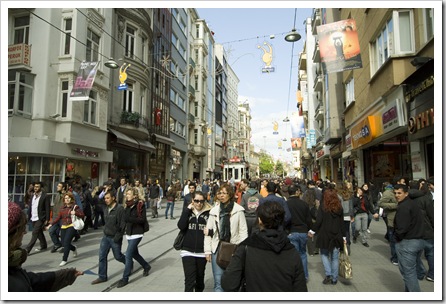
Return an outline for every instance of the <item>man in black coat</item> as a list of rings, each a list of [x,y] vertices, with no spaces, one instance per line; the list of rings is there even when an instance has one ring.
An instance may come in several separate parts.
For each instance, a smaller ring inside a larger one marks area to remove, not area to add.
[[[421,254],[424,247],[423,237],[424,233],[424,220],[422,212],[418,204],[409,197],[408,188],[406,185],[398,184],[394,186],[395,191],[395,195],[398,205],[394,221],[394,234],[396,242],[395,247],[398,259],[400,272],[403,277],[405,285],[405,291],[414,292],[421,292],[417,276],[417,259]]]
[[[307,254],[306,249],[308,238],[308,232],[311,228],[312,224],[312,220],[309,207],[307,203],[300,198],[301,193],[301,188],[297,185],[290,185],[288,191],[290,196],[287,201],[287,204],[291,214],[291,223],[289,229],[289,233],[288,237],[290,241],[294,246],[300,255],[304,268],[305,278],[307,281],[309,277],[307,261]]]
[[[28,218],[32,221],[33,228],[31,240],[26,247],[27,252],[29,255],[38,238],[40,243],[40,248],[37,248],[36,251],[41,251],[47,249],[47,242],[45,236],[43,232],[46,225],[47,225],[50,218],[50,197],[47,193],[43,191],[43,182],[38,182],[34,184],[34,194],[31,198],[29,204],[28,214]]]

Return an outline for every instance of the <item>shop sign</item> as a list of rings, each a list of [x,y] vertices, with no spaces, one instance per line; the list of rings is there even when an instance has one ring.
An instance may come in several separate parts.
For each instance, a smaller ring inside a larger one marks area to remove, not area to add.
[[[350,149],[352,144],[352,139],[350,133],[348,133],[345,138],[345,141],[346,149]]]
[[[26,44],[16,44],[8,46],[8,65],[23,64],[29,66],[30,64],[30,46]]]
[[[352,147],[355,149],[371,141],[376,137],[377,133],[377,121],[376,116],[367,116],[366,118],[351,128]]]
[[[395,102],[390,103],[383,111],[381,116],[382,120],[383,132],[386,133],[397,128],[397,127],[404,126],[405,123],[403,115],[404,112],[403,109],[404,104],[403,103],[400,99],[396,99]]]
[[[86,157],[97,158],[99,156],[98,152],[91,151],[79,148],[74,148],[76,149],[72,149],[72,153],[75,154],[80,155]]]
[[[331,153],[330,152],[329,146],[324,145],[322,149],[318,150],[316,153],[316,160],[318,160],[323,157],[327,156]]]
[[[409,118],[408,125],[408,130],[410,134],[414,134],[418,131],[424,128],[431,126],[433,126],[434,122],[434,110],[435,109],[431,108],[429,109]]]
[[[420,83],[415,87],[409,91],[405,93],[406,102],[410,102],[413,98],[417,96],[426,90],[430,87],[434,85],[434,76],[432,75]]]

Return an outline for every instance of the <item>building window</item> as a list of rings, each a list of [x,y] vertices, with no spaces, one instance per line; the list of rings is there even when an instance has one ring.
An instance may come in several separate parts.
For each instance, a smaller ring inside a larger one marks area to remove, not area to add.
[[[401,56],[402,55],[408,55],[413,53],[415,49],[414,40],[414,31],[413,10],[398,10],[394,11],[390,20],[388,20],[383,29],[380,31],[375,40],[370,43],[371,69],[372,75],[393,55]]]
[[[178,134],[184,137],[185,135],[185,126],[182,124],[178,122],[177,123],[177,130],[176,130]]]
[[[196,24],[196,38],[199,38],[200,36],[200,25],[198,24]]]
[[[179,107],[180,108],[184,110],[185,104],[185,100],[180,96],[178,96],[178,103],[177,103]]]
[[[184,34],[186,34],[186,25],[182,18],[180,18],[180,20],[179,25]]]
[[[141,40],[141,54],[143,63],[147,64],[145,63],[149,62],[147,60],[147,39],[146,37],[142,37]]]
[[[98,35],[89,29],[88,28],[87,35],[87,40],[86,57],[86,61],[93,62],[97,62],[98,60],[99,47],[100,39],[99,35]]]
[[[132,112],[133,110],[133,95],[134,97],[133,90],[133,85],[131,84],[127,84],[128,86],[127,90],[124,91],[123,98],[123,111]]]
[[[176,19],[178,18],[178,9],[176,8],[172,8],[172,14],[175,20]]]
[[[61,117],[67,117],[67,107],[69,92],[69,82],[65,80],[61,82]]]
[[[170,119],[170,131],[173,132],[175,131],[175,126],[176,122],[171,116]]]
[[[139,112],[142,116],[144,113],[144,108],[146,104],[146,88],[145,86],[141,86],[140,99],[140,107]]]
[[[170,89],[170,100],[171,102],[176,104],[176,99],[177,93],[172,89]]]
[[[351,103],[355,101],[354,90],[354,80],[352,77],[352,79],[348,81],[345,85],[345,107],[347,108]]]
[[[126,41],[125,56],[132,58],[134,58],[135,42],[135,34],[136,30],[133,28],[129,26],[127,26],[126,31]]]
[[[198,117],[198,102],[195,102],[194,105],[194,116],[197,117]]]
[[[97,92],[90,90],[89,99],[84,101],[84,122],[90,123],[94,125],[96,124],[96,117],[97,97]]]
[[[68,18],[64,20],[64,30],[65,32],[63,40],[64,41],[63,52],[64,55],[70,54],[71,39],[72,23],[72,18]]]
[[[14,20],[14,44],[22,44],[20,43],[28,44],[29,42],[29,32],[30,18],[28,14],[27,16],[17,17]]]
[[[434,9],[432,8],[425,8],[424,10],[423,8],[423,13],[425,28],[425,42],[429,41],[434,35]]]
[[[10,70],[8,73],[8,113],[15,113],[21,115],[31,116],[32,101],[33,95],[34,76],[32,74],[24,72],[18,72],[14,70]]]
[[[177,49],[178,47],[178,40],[177,36],[173,33],[172,34],[172,45],[174,45]]]
[[[179,44],[179,51],[180,55],[184,58],[186,58],[186,51],[182,44]]]
[[[193,138],[194,142],[194,145],[197,145],[198,143],[198,129],[194,129],[194,140]]]

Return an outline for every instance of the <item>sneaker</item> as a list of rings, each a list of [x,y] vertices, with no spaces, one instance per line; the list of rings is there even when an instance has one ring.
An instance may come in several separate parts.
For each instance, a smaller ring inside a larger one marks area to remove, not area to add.
[[[73,252],[73,257],[77,257],[78,256],[77,247],[75,246],[74,245],[75,249]]]
[[[322,283],[326,285],[328,284],[332,284],[332,280],[331,276],[326,276],[323,281]]]
[[[165,218],[166,219],[168,219],[167,215]]]
[[[396,266],[400,265],[399,264],[399,263],[395,261],[391,261],[392,264]]]
[[[121,280],[119,280],[117,284],[117,288],[121,288],[127,285],[129,283],[125,281],[124,282],[121,278]]]
[[[371,232],[368,228],[367,231],[367,233],[371,234]]]
[[[169,218],[172,220],[173,220],[177,219],[174,217]]]
[[[43,251],[47,249],[47,247],[39,247],[41,248],[37,248],[36,247],[35,252],[38,252]]]
[[[368,243],[361,243],[366,247],[370,247]]]
[[[353,237],[353,243],[356,244],[357,242],[357,238],[355,237]]]
[[[334,285],[338,284],[337,283],[337,279],[336,281],[332,280],[331,284]]]
[[[67,263],[67,261],[63,261],[58,265],[61,267],[66,265]]]
[[[428,276],[426,276],[426,280],[430,282],[434,282],[434,278],[432,278]]]

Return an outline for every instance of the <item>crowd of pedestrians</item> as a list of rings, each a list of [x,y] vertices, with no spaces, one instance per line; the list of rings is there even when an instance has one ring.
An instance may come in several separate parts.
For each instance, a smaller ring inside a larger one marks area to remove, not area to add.
[[[50,253],[63,252],[61,267],[76,260],[69,260],[70,252],[75,259],[78,255],[78,247],[74,245],[89,228],[104,230],[98,250],[99,267],[98,277],[90,283],[94,285],[107,281],[107,258],[111,249],[115,260],[123,264],[123,274],[117,285],[120,289],[128,284],[135,260],[141,265],[144,277],[149,275],[151,265],[139,254],[138,247],[149,227],[147,211],[150,207],[152,218],[157,218],[164,197],[166,202],[165,219],[175,220],[174,211],[175,201],[183,202],[177,225],[184,235],[180,256],[184,272],[184,292],[201,292],[205,289],[204,279],[207,262],[211,264],[215,291],[307,291],[307,282],[313,278],[308,268],[308,255],[320,254],[325,274],[321,284],[336,285],[338,281],[339,253],[346,247],[350,255],[355,252],[354,245],[359,238],[362,246],[369,247],[368,241],[372,220],[382,218],[388,227],[385,237],[389,243],[389,262],[399,267],[405,291],[420,291],[419,280],[434,281],[434,256],[433,179],[412,181],[399,177],[384,183],[379,187],[370,182],[358,187],[347,181],[337,185],[329,181],[297,180],[251,180],[244,179],[237,183],[229,181],[192,180],[165,182],[165,191],[156,179],[148,179],[145,188],[139,180],[131,181],[122,176],[116,184],[111,180],[91,189],[90,184],[74,181],[57,183],[57,194],[51,199],[40,182],[34,183],[28,188],[23,223],[32,222],[32,239],[22,250],[16,239],[9,251],[10,262],[17,255],[30,255],[38,239],[41,246],[33,252],[45,251],[48,247],[43,231],[47,228],[53,245]],[[221,240],[238,246],[227,268],[217,262]],[[72,215],[83,218],[86,226],[80,230],[74,230]],[[17,262],[10,264],[9,277],[17,276]],[[69,285],[82,273],[70,269]],[[127,239],[127,251],[122,253],[122,241]],[[26,289],[38,290],[38,286]],[[422,262],[425,258],[428,268]],[[24,276],[34,276],[25,272]]]

